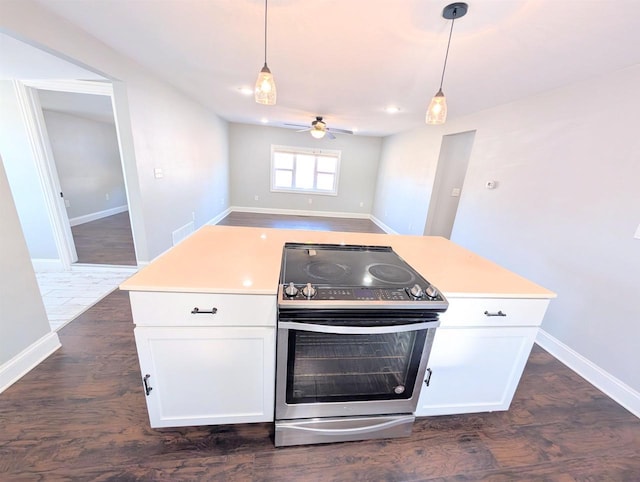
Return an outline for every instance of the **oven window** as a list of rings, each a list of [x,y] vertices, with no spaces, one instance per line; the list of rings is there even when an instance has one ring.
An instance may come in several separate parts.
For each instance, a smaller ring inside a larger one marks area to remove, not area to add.
[[[408,399],[412,396],[426,337],[427,330],[371,335],[362,335],[328,334],[293,330],[289,330],[289,342],[286,403],[340,402],[353,401]]]

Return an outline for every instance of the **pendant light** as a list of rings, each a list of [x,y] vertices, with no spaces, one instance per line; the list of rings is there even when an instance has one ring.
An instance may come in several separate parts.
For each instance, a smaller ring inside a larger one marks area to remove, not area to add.
[[[264,47],[264,54],[265,60],[264,65],[258,76],[255,87],[255,102],[266,105],[276,105],[276,85],[272,74],[267,65],[267,0],[265,0],[265,26],[264,30],[265,34]]]
[[[443,68],[439,90],[432,99],[426,114],[426,123],[434,125],[446,123],[447,110],[446,99],[442,90],[442,87],[445,73],[449,50],[455,18],[461,18],[467,13],[468,7],[467,3],[457,2],[449,5],[444,8],[442,14],[443,18],[452,20]]]

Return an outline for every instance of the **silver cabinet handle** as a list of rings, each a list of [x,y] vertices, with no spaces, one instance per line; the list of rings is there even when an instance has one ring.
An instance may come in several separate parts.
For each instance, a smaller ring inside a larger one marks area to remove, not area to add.
[[[194,307],[191,312],[191,314],[215,314],[217,313],[217,309],[218,308],[214,307],[209,311],[205,311],[201,310],[197,307]]]
[[[484,315],[485,315],[488,317],[494,317],[496,316],[501,317],[505,317],[508,315],[500,310],[496,313],[492,313],[488,311],[484,311]]]

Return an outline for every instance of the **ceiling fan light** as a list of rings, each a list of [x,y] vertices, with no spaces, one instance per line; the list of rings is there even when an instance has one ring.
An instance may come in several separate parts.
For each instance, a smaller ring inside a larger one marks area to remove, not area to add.
[[[324,137],[326,133],[326,130],[313,128],[310,132],[313,137],[317,139],[320,139]]]
[[[431,125],[435,125],[444,124],[446,120],[447,114],[447,109],[446,98],[440,89],[432,99],[427,110],[426,117],[426,123]]]

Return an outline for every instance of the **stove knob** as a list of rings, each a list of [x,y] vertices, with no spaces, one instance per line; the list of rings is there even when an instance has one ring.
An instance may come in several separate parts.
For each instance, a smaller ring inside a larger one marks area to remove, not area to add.
[[[414,298],[418,299],[422,297],[424,293],[421,287],[417,284],[416,284],[410,289],[410,293]]]
[[[310,284],[312,283],[307,283],[305,287],[302,290],[304,296],[310,299],[311,298],[316,294],[316,289]]]
[[[425,292],[427,297],[431,299],[436,299],[438,295],[438,291],[437,290],[433,285],[429,285]]]
[[[290,282],[288,286],[284,290],[286,295],[290,297],[294,297],[297,295],[298,291],[293,282]]]

